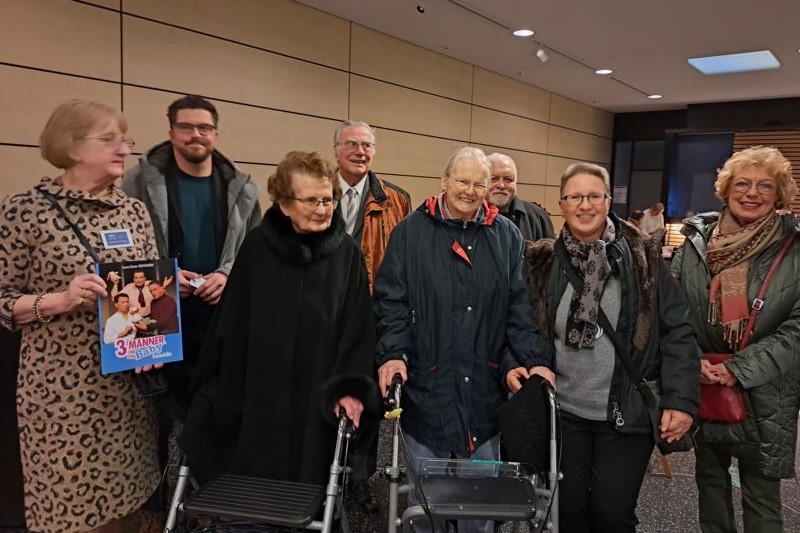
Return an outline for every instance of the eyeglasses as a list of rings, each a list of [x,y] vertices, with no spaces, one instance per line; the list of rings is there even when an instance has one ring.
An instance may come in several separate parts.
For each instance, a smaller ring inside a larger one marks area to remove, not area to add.
[[[192,134],[195,130],[202,136],[206,136],[217,130],[216,126],[209,124],[195,124],[184,122],[175,122],[172,127],[179,132],[185,134]]]
[[[123,145],[127,145],[129,149],[133,149],[135,146],[135,140],[129,139],[113,136],[115,135],[105,135],[103,136],[89,136],[81,138],[83,139],[93,139],[101,141],[104,144],[109,147],[117,148]]]
[[[460,179],[454,179],[453,181],[459,189],[467,191],[471,186],[476,193],[481,193],[487,190],[488,186],[487,184],[479,182],[474,182],[466,180]]]
[[[591,193],[586,195],[580,195],[576,194],[570,195],[563,195],[560,199],[569,205],[574,206],[579,206],[585,198],[591,205],[601,205],[607,198],[611,198],[608,194],[600,193]]]
[[[776,186],[774,182],[765,180],[756,182],[744,179],[737,179],[732,186],[734,191],[741,193],[746,193],[755,185],[757,192],[763,195],[770,195],[776,192]]]
[[[350,150],[355,150],[360,147],[363,151],[367,152],[374,151],[376,144],[373,142],[350,140],[344,140],[335,144],[338,145],[343,145]]]
[[[314,198],[302,198],[292,197],[289,199],[299,202],[305,209],[310,210],[316,210],[319,205],[321,205],[326,209],[337,206],[337,202],[334,198],[328,197],[320,199]]]

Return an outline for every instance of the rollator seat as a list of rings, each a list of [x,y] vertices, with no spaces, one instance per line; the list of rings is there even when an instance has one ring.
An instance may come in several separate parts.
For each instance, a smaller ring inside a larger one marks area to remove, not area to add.
[[[204,486],[184,504],[184,510],[191,514],[200,514],[236,520],[244,520],[290,527],[303,528],[312,522],[318,513],[325,498],[325,486],[224,474]]]
[[[429,512],[433,516],[445,519],[464,519],[477,518],[489,520],[513,520],[520,521],[532,519],[536,513],[536,490],[529,480],[524,478],[502,477],[471,478],[446,475],[420,475],[418,481]]]

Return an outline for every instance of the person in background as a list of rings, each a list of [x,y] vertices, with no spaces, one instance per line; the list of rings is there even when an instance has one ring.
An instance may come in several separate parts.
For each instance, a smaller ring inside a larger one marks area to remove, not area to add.
[[[55,109],[40,136],[41,156],[64,173],[56,177],[45,177],[29,191],[6,198],[0,205],[0,326],[23,331],[17,385],[17,410],[24,484],[27,529],[42,533],[120,533],[124,523],[144,515],[132,516],[154,492],[159,480],[156,419],[153,405],[135,386],[132,372],[101,374],[97,298],[107,296],[105,280],[93,273],[95,261],[108,262],[155,260],[158,256],[154,231],[143,203],[128,197],[113,183],[122,176],[124,160],[131,152],[133,141],[125,137],[127,126],[123,115],[106,105],[83,100],[69,100]],[[129,230],[130,240],[127,246],[105,248],[101,234],[109,230]]]
[[[660,245],[610,212],[610,182],[607,170],[595,164],[577,163],[568,167],[562,176],[560,206],[565,222],[557,240],[545,239],[528,245],[525,257],[530,294],[536,324],[553,348],[558,397],[561,409],[561,468],[565,477],[558,483],[560,533],[634,533],[638,522],[635,512],[640,489],[654,445],[651,418],[607,332],[598,321],[601,306],[621,346],[630,346],[629,356],[645,379],[659,381],[661,393],[660,434],[667,441],[679,440],[691,427],[698,407],[699,353],[684,297],[660,257]],[[525,378],[525,364],[507,373],[508,388],[516,393],[520,388],[520,376]],[[566,268],[573,269],[582,286],[576,289],[569,280]]]
[[[800,243],[796,239],[774,273],[746,347],[741,348],[741,337],[750,319],[751,308],[780,248],[799,231],[793,215],[778,215],[775,210],[789,206],[797,191],[790,162],[775,148],[757,146],[734,153],[718,171],[715,187],[717,196],[726,204],[721,213],[702,213],[684,220],[685,242],[673,258],[671,266],[689,301],[690,315],[702,352],[733,354],[727,362],[714,364],[702,360],[701,383],[744,387],[748,417],[741,423],[701,421],[697,439],[695,476],[698,489],[700,526],[703,533],[736,532],[729,468],[733,457],[738,459],[745,533],[770,533],[783,531],[780,478],[794,478],[800,382],[800,257]]]
[[[644,212],[641,210],[633,210],[629,216],[628,221],[638,229],[643,230],[643,224]]]
[[[641,229],[648,234],[653,235],[660,231],[662,236],[665,228],[665,224],[663,212],[665,208],[663,203],[657,202],[643,211],[644,213],[641,224]]]
[[[377,352],[380,391],[387,392],[395,373],[404,378],[403,432],[409,473],[412,480],[422,458],[466,458],[496,460],[499,456],[499,436],[494,411],[508,396],[500,377],[504,354],[511,353],[523,367],[521,375],[537,374],[553,382],[550,348],[538,334],[530,318],[531,309],[522,275],[523,239],[513,223],[485,201],[490,179],[490,164],[481,149],[466,147],[457,150],[448,160],[441,181],[443,192],[427,200],[395,229],[375,281],[373,299],[379,337]],[[492,521],[459,521],[459,532],[493,532]],[[423,531],[431,525],[427,518],[413,522],[414,530]],[[416,495],[409,494],[409,504],[419,504]]]
[[[228,286],[210,329],[193,383],[194,397],[179,441],[194,472],[202,481],[224,472],[324,485],[327,481],[336,438],[335,417],[341,407],[362,432],[378,419],[381,404],[372,374],[375,345],[375,332],[364,260],[356,244],[345,233],[343,220],[333,212],[341,194],[334,171],[317,153],[290,152],[279,164],[267,187],[273,201],[260,226],[247,235],[230,275]]]
[[[365,122],[353,121],[344,121],[335,129],[333,151],[338,166],[339,186],[342,191],[342,202],[337,210],[345,222],[345,230],[358,243],[365,258],[370,289],[373,285],[374,277],[382,261],[392,232],[399,222],[408,215],[411,210],[409,194],[401,188],[377,176],[371,169],[376,150],[374,129]],[[379,426],[375,425],[373,435],[361,435],[365,442],[352,456],[351,466],[350,491],[358,505],[373,515],[378,511],[378,503],[369,485],[369,478],[376,470]]]
[[[552,238],[554,234],[553,226],[548,213],[540,206],[532,202],[525,201],[517,197],[517,169],[514,160],[505,154],[493,153],[488,156],[491,166],[491,177],[487,201],[498,208],[501,214],[512,220],[521,232],[524,240],[529,241],[535,241],[542,238]]]

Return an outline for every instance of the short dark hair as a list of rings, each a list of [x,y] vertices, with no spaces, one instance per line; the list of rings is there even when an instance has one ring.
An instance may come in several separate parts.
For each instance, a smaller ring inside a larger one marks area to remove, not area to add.
[[[174,101],[169,105],[167,114],[171,128],[174,124],[179,110],[184,109],[200,109],[207,110],[212,116],[214,126],[218,126],[219,116],[215,107],[211,102],[200,96],[196,95],[187,95]]]
[[[113,300],[115,304],[119,302],[117,301],[121,298],[125,298],[130,299],[130,297],[125,293],[119,293],[113,297]]]
[[[629,220],[634,221],[636,221],[641,220],[644,216],[644,212],[641,210],[635,210],[631,212],[629,216]]]

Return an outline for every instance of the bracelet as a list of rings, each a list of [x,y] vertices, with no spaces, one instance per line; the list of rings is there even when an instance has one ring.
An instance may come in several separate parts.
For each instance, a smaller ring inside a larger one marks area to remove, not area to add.
[[[41,302],[51,294],[46,292],[37,296],[34,302],[33,307],[33,313],[35,317],[39,323],[48,323],[52,321],[55,315],[44,317],[41,313]]]

